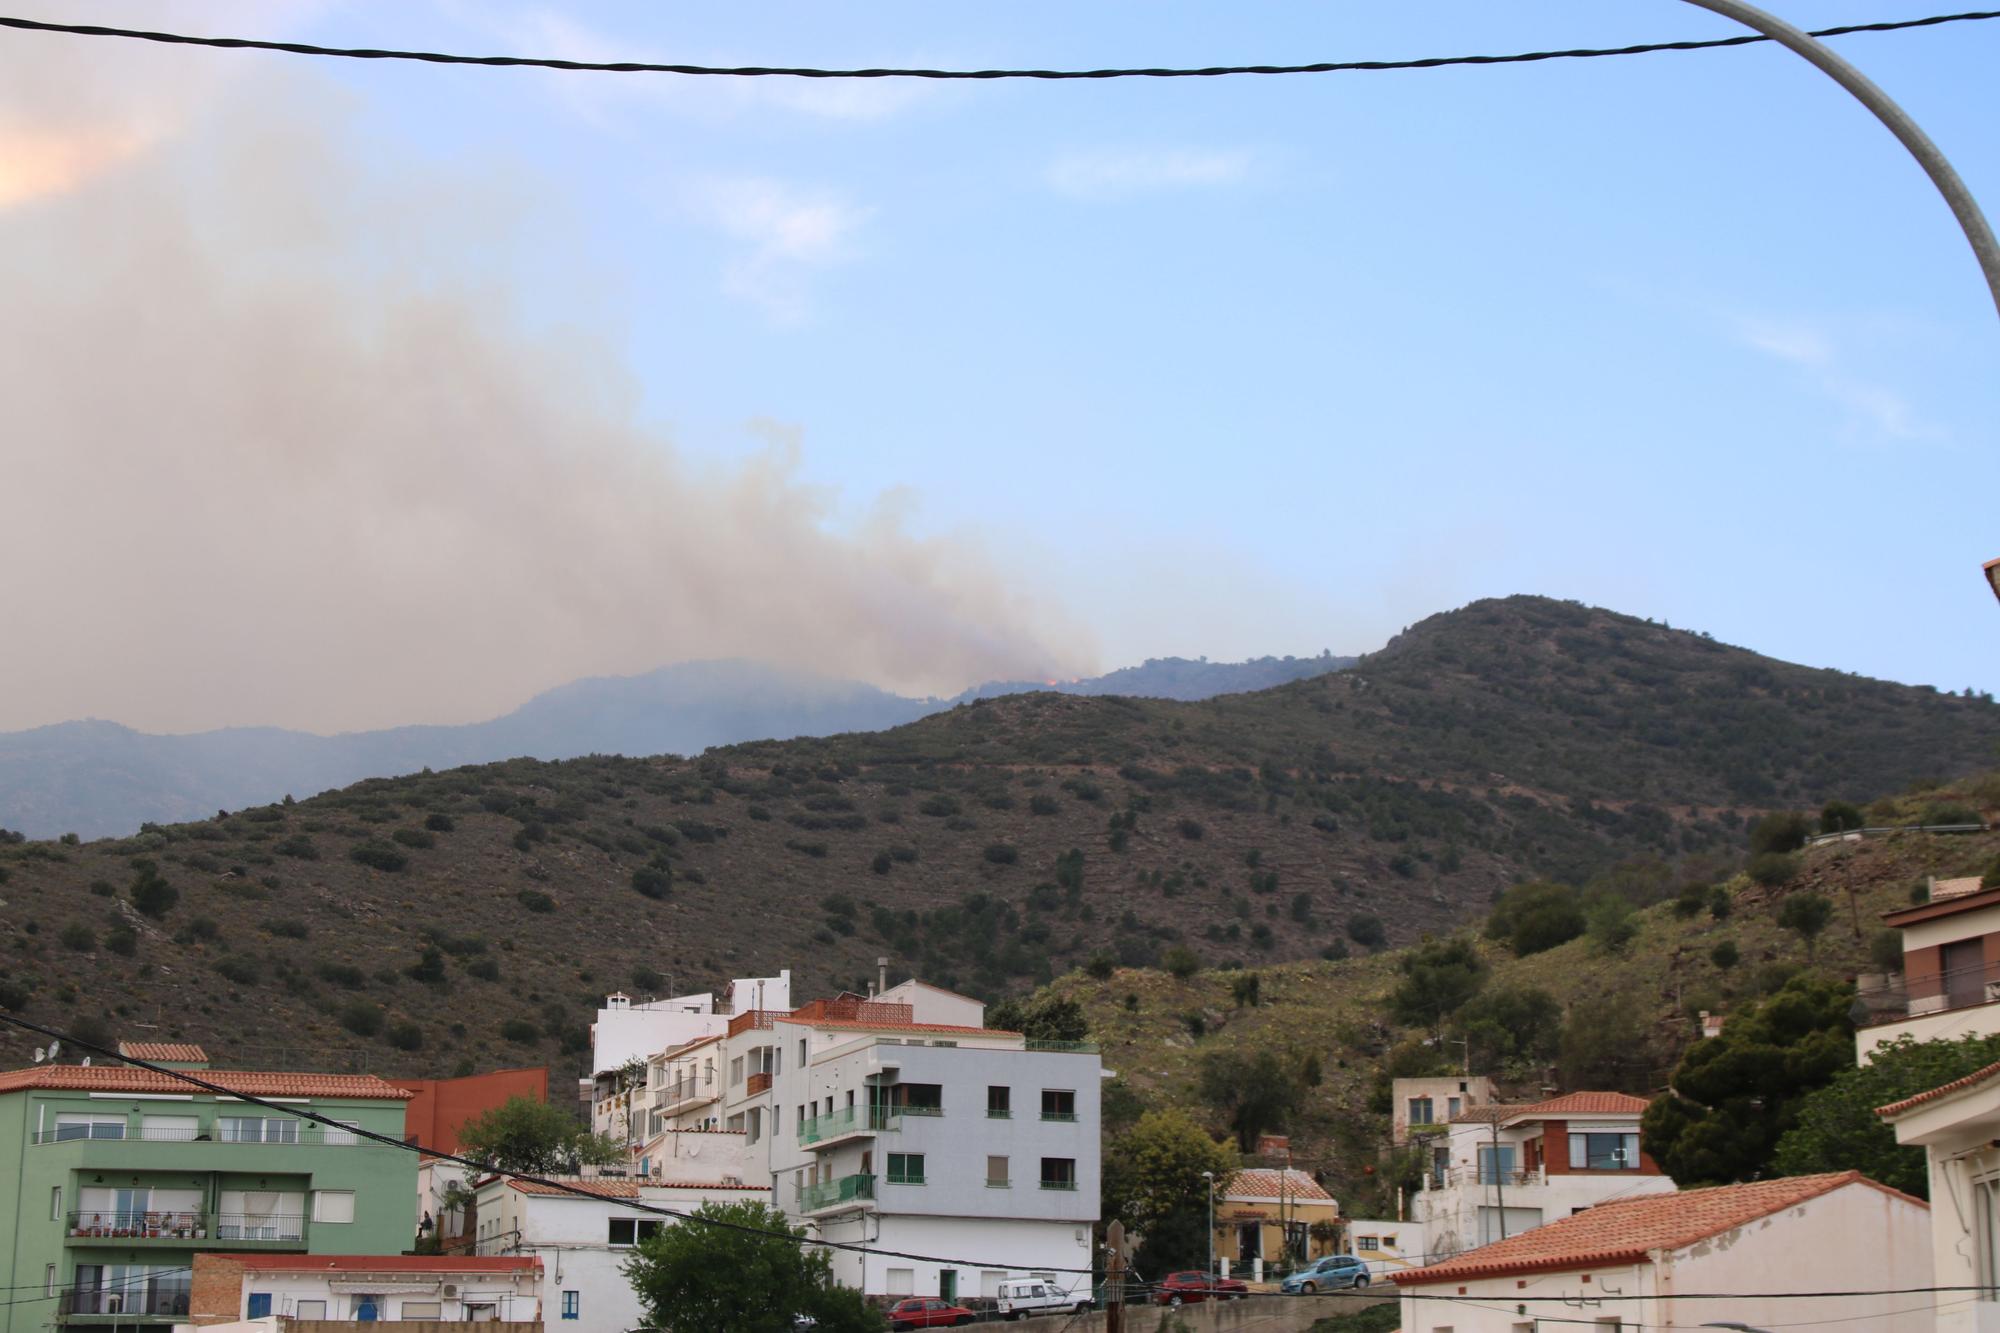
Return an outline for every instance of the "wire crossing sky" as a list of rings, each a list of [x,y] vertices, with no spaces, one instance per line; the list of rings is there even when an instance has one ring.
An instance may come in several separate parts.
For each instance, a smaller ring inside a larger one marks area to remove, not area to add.
[[[0,26],[25,31],[140,40],[156,43],[369,60],[394,60],[469,66],[539,68],[577,72],[650,73],[697,76],[851,79],[906,78],[933,80],[1095,80],[1129,78],[1202,78],[1245,75],[1286,75],[1415,70],[1463,66],[1522,64],[1554,60],[1610,57],[1717,49],[1770,42],[1772,38],[1754,34],[1714,39],[1657,42],[1606,48],[1574,48],[1501,55],[1473,55],[1394,60],[1185,67],[1119,67],[1078,70],[1036,69],[830,68],[767,66],[719,66],[622,61],[596,62],[532,56],[483,56],[375,48],[344,48],[259,39],[208,37],[157,31],[50,22],[0,16]],[[1908,19],[1841,25],[1811,32],[1821,38],[1868,32],[1878,33],[2000,18],[2000,11],[1973,11]]]

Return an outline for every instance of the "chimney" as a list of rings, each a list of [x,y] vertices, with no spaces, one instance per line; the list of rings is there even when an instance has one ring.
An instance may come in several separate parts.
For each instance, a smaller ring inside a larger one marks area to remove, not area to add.
[[[890,960],[888,956],[878,956],[876,960],[878,972],[875,994],[883,993],[888,989],[887,976],[887,971]]]

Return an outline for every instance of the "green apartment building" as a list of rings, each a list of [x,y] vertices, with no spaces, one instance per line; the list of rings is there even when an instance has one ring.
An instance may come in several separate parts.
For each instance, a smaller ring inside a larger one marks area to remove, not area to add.
[[[0,1073],[0,1289],[0,1333],[39,1333],[60,1326],[155,1330],[188,1318],[192,1257],[197,1251],[353,1254],[402,1254],[416,1236],[416,1154],[183,1084],[165,1074],[124,1066],[46,1065]],[[202,1078],[237,1092],[324,1115],[345,1125],[402,1139],[408,1092],[373,1076],[203,1070]],[[202,1068],[199,1048],[132,1049],[139,1058],[179,1055],[185,1068]]]

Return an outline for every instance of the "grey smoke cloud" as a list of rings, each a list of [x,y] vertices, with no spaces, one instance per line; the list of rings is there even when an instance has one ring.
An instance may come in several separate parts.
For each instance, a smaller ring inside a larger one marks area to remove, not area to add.
[[[518,189],[425,163],[362,166],[331,93],[194,96],[162,84],[157,59],[117,81],[62,69],[68,50],[9,42],[1,52],[0,101],[0,160],[43,164],[0,183],[0,553],[7,607],[0,657],[0,730],[91,714],[163,731],[262,722],[324,730],[493,716],[555,682],[697,657],[752,656],[914,691],[948,691],[980,679],[1076,674],[1092,656],[1062,614],[1015,589],[973,543],[910,536],[892,495],[861,525],[834,531],[824,496],[797,480],[798,432],[766,426],[767,449],[744,466],[694,462],[638,417],[638,395],[615,343],[591,335],[588,306],[562,331],[531,330],[482,258],[540,223]]]

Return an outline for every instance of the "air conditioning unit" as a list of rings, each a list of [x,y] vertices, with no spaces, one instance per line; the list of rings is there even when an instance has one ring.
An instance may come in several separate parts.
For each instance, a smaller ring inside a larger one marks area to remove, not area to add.
[[[443,1285],[442,1294],[447,1298],[456,1296],[458,1291],[456,1284],[448,1284]]]

